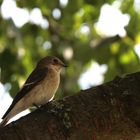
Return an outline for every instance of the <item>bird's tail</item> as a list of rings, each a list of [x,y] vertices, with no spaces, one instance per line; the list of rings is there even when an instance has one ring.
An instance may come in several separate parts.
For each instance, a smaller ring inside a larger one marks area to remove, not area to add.
[[[7,123],[9,119],[6,117],[5,117],[0,124],[0,129],[4,127]]]

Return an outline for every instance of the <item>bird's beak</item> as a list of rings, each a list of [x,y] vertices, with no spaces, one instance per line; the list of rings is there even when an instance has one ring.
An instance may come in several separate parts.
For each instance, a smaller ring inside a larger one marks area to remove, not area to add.
[[[68,67],[68,65],[63,64],[62,66],[64,67]]]
[[[61,67],[67,67],[69,66],[64,64],[64,63],[60,64],[63,66]]]

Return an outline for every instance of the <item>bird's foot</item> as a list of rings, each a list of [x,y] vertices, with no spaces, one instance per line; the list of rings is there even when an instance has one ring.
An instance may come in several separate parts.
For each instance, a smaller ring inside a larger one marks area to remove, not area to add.
[[[34,106],[38,109],[40,109],[40,106],[36,105],[38,104],[33,103],[33,107]]]

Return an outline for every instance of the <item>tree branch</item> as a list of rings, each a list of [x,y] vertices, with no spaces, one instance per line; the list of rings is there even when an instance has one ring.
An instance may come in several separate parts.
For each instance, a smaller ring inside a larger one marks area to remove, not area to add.
[[[11,139],[16,140],[135,140],[140,138],[140,72],[130,74],[123,77],[117,77],[112,81],[96,87],[81,91],[73,96],[66,97],[61,100],[53,101],[48,104],[44,105],[41,110],[37,110],[22,118],[8,125],[4,128],[0,130],[0,140],[7,140]]]

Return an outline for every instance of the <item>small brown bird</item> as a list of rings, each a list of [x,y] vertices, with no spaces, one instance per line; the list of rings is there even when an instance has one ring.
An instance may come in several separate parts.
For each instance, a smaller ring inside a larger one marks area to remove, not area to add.
[[[1,123],[0,122],[0,127],[4,127],[10,119],[19,113],[32,106],[39,106],[44,104],[48,102],[53,99],[54,96],[56,91],[58,88],[60,81],[60,74],[62,67],[66,67],[66,66],[61,60],[56,57],[52,56],[47,56],[39,61],[36,67],[30,75],[19,92],[18,92],[13,101],[11,105],[2,118],[3,119]]]

